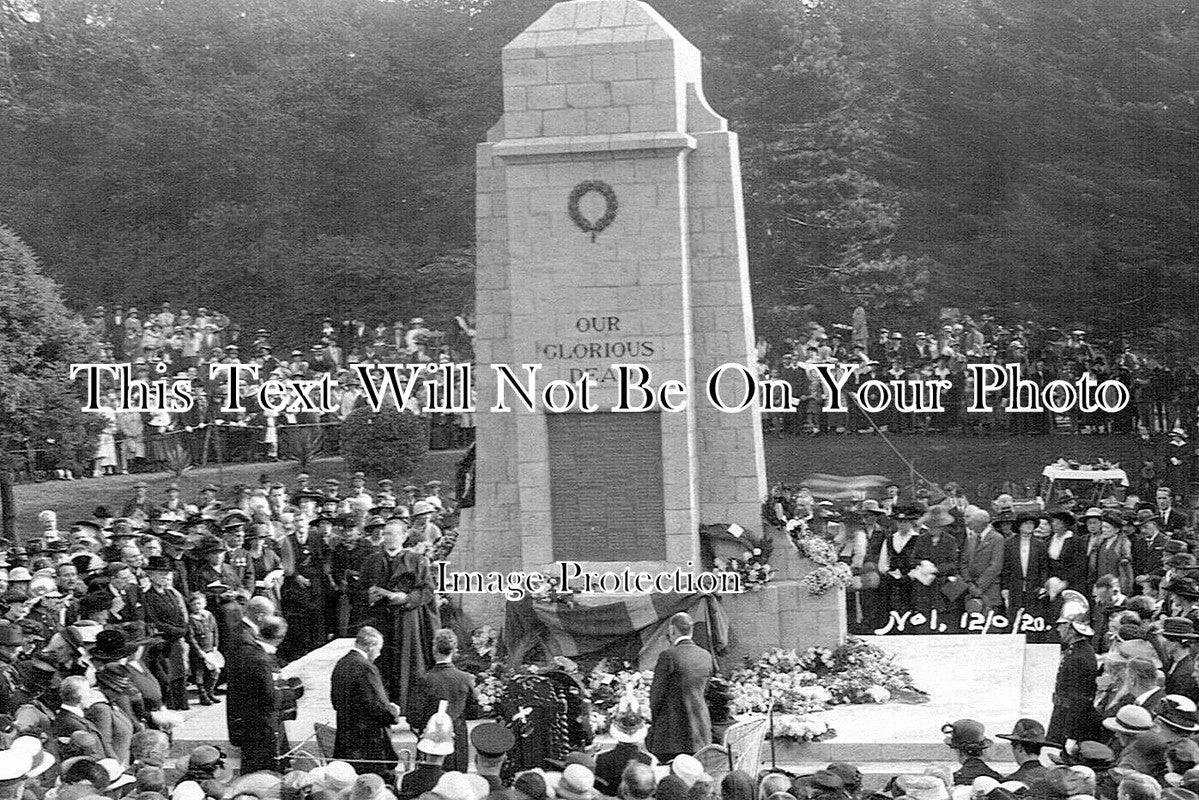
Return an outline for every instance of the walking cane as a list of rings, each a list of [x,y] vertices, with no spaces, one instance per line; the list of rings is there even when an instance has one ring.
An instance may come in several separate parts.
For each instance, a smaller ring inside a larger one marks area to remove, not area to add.
[[[777,770],[776,759],[776,747],[773,724],[773,699],[772,692],[769,696],[768,715],[768,721],[771,744],[771,768],[772,772]]]

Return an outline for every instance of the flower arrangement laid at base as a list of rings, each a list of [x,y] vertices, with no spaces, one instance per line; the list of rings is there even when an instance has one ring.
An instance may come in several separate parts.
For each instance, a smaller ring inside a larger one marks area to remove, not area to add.
[[[798,741],[822,741],[836,737],[836,731],[827,723],[822,712],[838,705],[894,702],[927,703],[927,695],[913,686],[909,673],[895,661],[895,656],[878,647],[851,637],[846,644],[834,649],[811,648],[804,652],[775,648],[729,675],[724,690],[732,716],[763,714],[774,700],[774,738]],[[637,670],[628,664],[605,659],[599,662],[582,680],[590,701],[592,727],[597,734],[606,732],[623,696],[632,696],[645,717],[650,718],[649,693],[653,678],[653,670]],[[487,714],[498,708],[508,671],[498,663],[477,681],[481,704]],[[538,668],[525,666],[522,671]]]

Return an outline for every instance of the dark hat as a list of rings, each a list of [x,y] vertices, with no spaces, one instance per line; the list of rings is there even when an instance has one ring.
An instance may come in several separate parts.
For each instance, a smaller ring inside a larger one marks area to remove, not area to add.
[[[1016,721],[1010,734],[997,734],[997,738],[1004,739],[1010,741],[1028,744],[1047,745],[1053,744],[1045,739],[1045,727],[1038,721],[1026,718],[1022,718]]]
[[[224,543],[217,537],[209,534],[205,534],[196,545],[196,550],[202,555],[217,552],[224,552],[228,549]]]
[[[26,641],[25,634],[19,626],[8,623],[4,623],[0,625],[0,646],[11,646],[18,647],[24,645]]]
[[[807,782],[809,786],[824,791],[842,791],[845,787],[845,783],[839,775],[829,770],[819,770],[808,777]]]
[[[839,777],[846,788],[853,789],[861,785],[863,778],[861,771],[857,766],[847,762],[832,762],[827,768],[827,772],[831,773]]]
[[[917,520],[922,516],[923,512],[918,506],[912,505],[898,505],[892,508],[891,518],[895,520]]]
[[[1110,769],[1115,763],[1115,755],[1108,745],[1093,741],[1081,741],[1072,752],[1063,751],[1059,754],[1050,754],[1048,758],[1055,763],[1065,766],[1085,766],[1097,771],[1104,771]]]
[[[1193,579],[1187,577],[1177,576],[1172,576],[1170,580],[1161,586],[1161,590],[1191,599],[1199,599],[1199,587]]]
[[[1045,511],[1045,517],[1051,520],[1058,519],[1064,521],[1067,525],[1071,525],[1075,523],[1075,515],[1065,508],[1057,507]]]
[[[325,501],[325,497],[322,493],[311,490],[305,490],[296,494],[295,499],[297,503],[304,501],[311,501],[319,504]]]
[[[239,509],[234,509],[225,514],[221,519],[220,524],[221,529],[224,530],[246,525],[250,523],[251,519],[249,515]]]
[[[942,733],[946,734],[945,744],[954,749],[959,749],[972,747],[979,748],[986,748],[992,744],[991,740],[985,737],[985,729],[982,723],[969,719],[962,719],[952,723],[947,723],[942,728]]]
[[[188,769],[214,769],[219,767],[225,760],[225,753],[218,747],[206,744],[197,747],[193,750],[189,758],[188,765]]]
[[[386,527],[387,521],[382,515],[372,515],[368,517],[363,526],[364,530],[371,530]]]
[[[1016,518],[1016,521],[1018,525],[1028,521],[1038,522],[1045,517],[1039,510],[1024,510],[1019,513]]]
[[[1187,640],[1191,640],[1199,638],[1199,634],[1195,633],[1193,622],[1189,618],[1181,617],[1167,617],[1162,621],[1160,633],[1162,637],[1170,639]]]
[[[108,629],[98,632],[95,646],[91,649],[90,654],[93,658],[100,660],[115,661],[133,654],[140,645],[130,643],[123,631],[112,629]]]
[[[1009,509],[1005,509],[995,515],[992,519],[992,525],[997,525],[1007,523],[1015,525],[1017,523],[1018,519],[1014,513]]]
[[[152,555],[147,560],[145,571],[150,572],[170,572],[174,571],[175,567],[171,560],[165,556],[157,555]]]
[[[478,752],[486,757],[494,758],[504,754],[511,750],[515,743],[515,737],[511,730],[504,726],[494,722],[487,722],[479,725],[472,730],[470,736],[470,742]]]
[[[1163,560],[1163,564],[1166,568],[1177,571],[1193,571],[1199,565],[1199,561],[1192,553],[1177,553],[1167,557]]]

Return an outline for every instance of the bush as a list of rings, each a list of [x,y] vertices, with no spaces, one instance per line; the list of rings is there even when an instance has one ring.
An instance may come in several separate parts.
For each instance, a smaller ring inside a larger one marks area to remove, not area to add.
[[[351,471],[360,471],[376,477],[411,474],[429,448],[430,425],[427,418],[391,409],[384,409],[376,413],[367,408],[360,406],[346,419],[341,428],[341,450]]]

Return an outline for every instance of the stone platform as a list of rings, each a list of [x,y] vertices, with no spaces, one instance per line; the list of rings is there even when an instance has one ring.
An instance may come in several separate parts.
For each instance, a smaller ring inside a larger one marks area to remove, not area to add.
[[[828,712],[828,719],[839,735],[828,742],[795,744],[779,741],[774,750],[777,765],[799,773],[812,772],[838,759],[858,764],[873,785],[886,777],[906,771],[918,771],[927,763],[953,761],[953,755],[942,743],[941,725],[967,716],[982,721],[995,744],[989,759],[998,763],[997,769],[1013,768],[1010,748],[994,734],[1008,732],[1018,717],[1029,717],[1047,724],[1051,709],[1050,696],[1060,650],[1056,645],[1027,645],[1023,636],[904,636],[863,638],[896,654],[899,662],[910,671],[917,686],[930,693],[930,703],[919,705],[889,704],[841,707]],[[353,640],[340,638],[288,666],[283,673],[301,677],[307,687],[295,721],[286,723],[293,746],[312,736],[315,723],[335,721],[329,695],[329,677],[336,662],[350,647]],[[200,743],[227,744],[224,702],[211,707],[196,707],[185,714],[185,723],[175,731],[176,752],[186,752]],[[392,730],[396,748],[414,748],[414,737],[404,720]],[[600,736],[595,749],[604,751],[614,743]],[[764,762],[770,763],[769,742],[763,752]]]
[[[1010,732],[1016,719],[1027,716],[1047,725],[1052,707],[1050,698],[1060,652],[1058,645],[1028,645],[1023,636],[927,636],[861,637],[897,655],[899,663],[909,670],[916,686],[930,693],[930,702],[922,705],[886,704],[874,706],[844,706],[827,712],[827,719],[838,735],[827,742],[777,745],[777,764],[802,772],[812,771],[839,759],[859,764],[865,775],[886,776],[919,768],[926,763],[955,761],[953,753],[944,746],[941,726],[966,716],[984,723],[988,736],[995,741],[987,759],[1014,770],[1010,747],[994,735]]]

